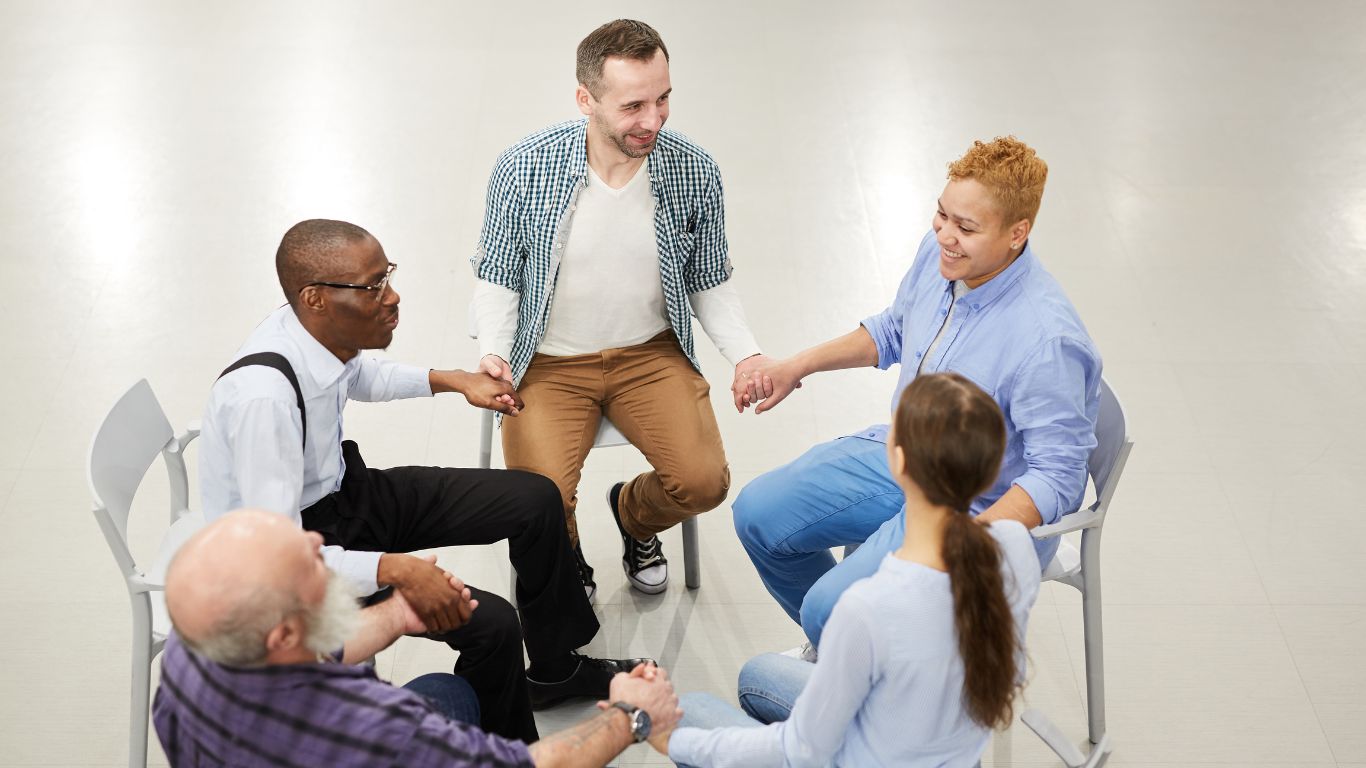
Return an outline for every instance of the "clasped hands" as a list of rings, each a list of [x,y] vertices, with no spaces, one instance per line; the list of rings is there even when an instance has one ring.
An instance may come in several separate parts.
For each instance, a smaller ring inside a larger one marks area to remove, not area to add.
[[[436,565],[436,555],[415,556],[403,554],[386,554],[381,559],[381,582],[395,587],[395,594],[389,601],[399,613],[400,634],[443,634],[465,625],[479,604],[462,580]]]
[[[803,373],[792,358],[777,360],[763,354],[756,354],[741,361],[736,367],[731,389],[737,413],[743,413],[746,408],[753,405],[757,414],[773,408],[796,389],[801,387]]]
[[[679,699],[666,671],[654,664],[639,664],[629,673],[617,673],[610,683],[609,694],[611,701],[623,701],[646,711],[651,718],[651,729],[648,743],[659,753],[667,755],[669,739],[683,714],[679,704]],[[600,701],[596,704],[600,710],[606,710],[610,705],[609,701]]]

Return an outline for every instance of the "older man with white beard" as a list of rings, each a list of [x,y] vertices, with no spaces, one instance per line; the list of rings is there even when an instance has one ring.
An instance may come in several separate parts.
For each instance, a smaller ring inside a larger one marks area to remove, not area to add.
[[[423,676],[401,689],[377,679],[372,667],[355,664],[390,646],[400,635],[425,631],[424,624],[397,589],[388,599],[361,609],[343,581],[327,568],[321,557],[322,538],[278,514],[243,509],[221,517],[188,541],[173,561],[167,573],[166,602],[175,630],[166,643],[161,683],[153,708],[157,733],[172,765],[385,765],[601,766],[631,744],[649,738],[652,721],[658,734],[667,735],[681,714],[666,672],[643,665],[613,678],[603,710],[582,724],[530,745],[480,731],[476,696],[465,680],[445,672]],[[445,574],[460,597],[457,615],[463,624],[478,605],[459,578]]]

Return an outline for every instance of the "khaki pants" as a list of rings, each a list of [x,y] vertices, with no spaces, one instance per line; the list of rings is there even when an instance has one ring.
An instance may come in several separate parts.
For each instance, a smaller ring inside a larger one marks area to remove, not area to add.
[[[539,473],[551,479],[560,490],[571,540],[578,542],[575,514],[578,485],[586,456],[592,447],[601,417],[606,416],[631,443],[643,453],[654,469],[627,482],[618,500],[624,530],[640,541],[721,504],[729,490],[730,474],[709,394],[709,386],[683,354],[672,331],[666,331],[643,344],[574,356],[535,355],[518,389],[527,407],[516,417],[503,418],[501,431],[507,468]]]

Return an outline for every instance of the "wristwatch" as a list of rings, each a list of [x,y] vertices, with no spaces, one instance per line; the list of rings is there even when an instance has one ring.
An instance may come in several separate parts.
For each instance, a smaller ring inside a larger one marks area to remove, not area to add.
[[[648,739],[651,731],[651,718],[647,712],[626,702],[611,702],[611,706],[625,712],[630,719],[633,743],[640,743]]]

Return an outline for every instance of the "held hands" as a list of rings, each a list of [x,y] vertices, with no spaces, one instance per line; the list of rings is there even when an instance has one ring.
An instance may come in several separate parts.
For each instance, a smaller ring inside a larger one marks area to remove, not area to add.
[[[742,360],[736,367],[735,377],[731,389],[738,412],[743,413],[745,408],[754,405],[756,414],[772,409],[796,389],[802,386],[802,373],[797,363],[791,358],[779,360],[760,354]]]
[[[462,391],[470,405],[491,410],[495,410],[508,415],[516,416],[525,405],[513,387],[510,366],[499,356],[490,354],[482,358],[476,371],[468,375],[470,380]]]
[[[478,371],[499,382],[505,382],[509,392],[498,395],[497,402],[508,407],[508,411],[502,408],[497,409],[506,414],[516,416],[524,405],[521,399],[512,388],[512,373],[509,365],[501,356],[490,354],[485,356],[479,361]]]
[[[651,718],[651,731],[648,740],[653,749],[667,756],[669,738],[683,714],[679,706],[679,700],[666,671],[654,665],[640,664],[629,673],[618,673],[610,683],[609,694],[611,701],[623,701],[646,711]],[[606,709],[610,704],[606,701],[598,702],[599,709]]]
[[[400,615],[403,634],[444,633],[458,628],[468,622],[478,603],[461,580],[435,564],[436,556],[385,555],[384,558],[400,558],[390,571],[388,582],[395,586],[395,594],[390,600]]]

